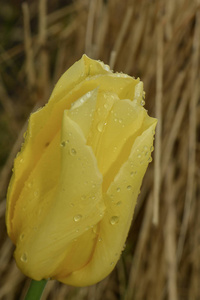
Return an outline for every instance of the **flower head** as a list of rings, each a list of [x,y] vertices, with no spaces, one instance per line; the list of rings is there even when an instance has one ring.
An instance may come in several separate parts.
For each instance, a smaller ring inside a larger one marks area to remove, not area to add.
[[[141,81],[124,74],[111,72],[109,67],[98,61],[93,60],[84,55],[82,59],[73,65],[60,79],[54,89],[49,101],[46,106],[31,115],[24,144],[14,163],[14,171],[8,190],[6,219],[8,234],[16,246],[15,257],[18,267],[27,275],[36,280],[51,277],[65,283],[77,286],[91,285],[101,280],[110,273],[118,261],[130,227],[133,214],[143,177],[151,159],[151,155],[156,119],[149,117],[143,106],[143,85]]]

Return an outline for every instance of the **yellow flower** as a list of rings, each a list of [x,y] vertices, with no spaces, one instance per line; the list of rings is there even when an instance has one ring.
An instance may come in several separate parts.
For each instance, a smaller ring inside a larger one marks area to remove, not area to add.
[[[24,274],[36,280],[47,278],[54,278],[64,283],[76,286],[84,286],[93,284],[105,278],[114,268],[119,258],[129,230],[141,183],[151,157],[156,119],[150,118],[143,106],[143,83],[124,74],[111,72],[109,67],[100,62],[84,56],[70,68],[60,79],[54,89],[47,105],[31,115],[25,141],[20,152],[15,159],[13,175],[8,190],[6,219],[8,234],[16,246],[15,257],[18,266]]]

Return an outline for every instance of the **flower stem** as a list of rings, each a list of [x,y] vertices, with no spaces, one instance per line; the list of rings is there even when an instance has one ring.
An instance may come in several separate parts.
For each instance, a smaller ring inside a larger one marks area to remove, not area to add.
[[[39,281],[32,280],[29,287],[28,291],[26,295],[25,300],[37,300],[41,299],[41,296],[46,284],[48,280],[44,280],[46,279]]]

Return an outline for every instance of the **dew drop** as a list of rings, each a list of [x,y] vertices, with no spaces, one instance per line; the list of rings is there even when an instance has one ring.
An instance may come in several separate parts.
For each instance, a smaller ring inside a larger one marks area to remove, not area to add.
[[[123,246],[122,251],[124,251],[126,247],[126,242]]]
[[[151,146],[150,149],[151,153],[154,149],[154,146]]]
[[[114,262],[111,262],[110,264],[111,266],[114,265]]]
[[[27,184],[28,188],[31,188],[33,184],[34,183],[30,182]]]
[[[143,106],[145,105],[145,101],[142,99],[140,103],[142,107]]]
[[[133,171],[130,173],[131,177],[132,177],[138,173],[135,171]]]
[[[39,193],[38,190],[34,191],[34,195],[36,198],[39,194]]]
[[[99,132],[102,132],[104,127],[107,123],[102,121],[98,123],[97,128]]]
[[[62,141],[60,145],[62,146],[60,147],[65,147],[66,146],[66,142],[64,141]]]
[[[127,190],[131,190],[132,188],[131,184],[130,186],[129,184],[127,187]]]
[[[27,258],[27,254],[24,252],[21,256],[21,258],[20,258],[22,262],[26,263],[28,259]]]
[[[152,157],[151,156],[148,158],[148,162],[151,162],[152,161]]]
[[[73,148],[70,149],[70,153],[72,156],[76,155],[76,150]]]
[[[121,205],[121,201],[118,201],[116,204],[117,206]]]
[[[117,148],[116,145],[113,149],[113,152],[116,152]]]
[[[96,225],[92,230],[94,234],[97,234],[97,230],[98,232]]]
[[[22,242],[25,236],[23,232],[20,236],[20,239]]]
[[[100,243],[102,240],[102,238],[100,236],[98,240]]]
[[[110,224],[113,225],[117,224],[119,221],[119,217],[117,216],[112,216],[110,220]]]
[[[80,215],[73,216],[75,217],[73,218],[75,222],[79,222],[81,220],[82,216],[83,215],[78,214]]]
[[[121,190],[121,188],[119,186],[116,190],[118,191],[116,192],[120,192]]]
[[[137,157],[140,158],[141,158],[141,154],[138,154]]]

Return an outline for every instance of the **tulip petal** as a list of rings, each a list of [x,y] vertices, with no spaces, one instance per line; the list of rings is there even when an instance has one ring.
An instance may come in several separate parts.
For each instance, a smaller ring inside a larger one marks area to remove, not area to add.
[[[90,226],[96,224],[102,219],[105,207],[102,198],[102,176],[98,169],[96,159],[91,148],[86,145],[86,140],[79,126],[69,118],[67,111],[64,112],[62,132],[61,136],[61,169],[59,183],[51,202],[43,216],[40,226],[34,231],[27,227],[24,231],[24,240],[18,240],[15,256],[18,265],[23,271],[27,275],[37,280],[55,275],[57,270],[64,261],[73,241],[87,231]],[[90,238],[89,246],[86,249],[84,257],[90,258],[91,250],[95,244],[94,236],[91,231],[88,234]],[[22,260],[25,251],[27,258],[26,263]],[[79,268],[82,267],[83,261],[81,258]],[[67,141],[64,145],[62,141]],[[73,264],[77,266],[77,262]]]
[[[86,77],[91,77],[91,76],[107,74],[111,73],[110,68],[103,63],[99,61],[93,60],[88,57],[84,54],[81,59],[72,65],[61,77],[57,83],[53,91],[49,101],[54,103],[54,105],[59,101],[76,86],[81,82],[85,80]]]
[[[84,95],[75,102],[74,102],[72,107],[67,113],[71,120],[72,120],[78,124],[87,140],[88,136],[90,130],[91,124],[94,118],[94,114],[96,107],[98,89],[94,90],[90,91]]]
[[[104,198],[106,206],[106,209],[104,217],[100,223],[99,239],[97,241],[95,249],[91,260],[85,267],[80,270],[74,272],[69,276],[65,278],[57,278],[62,282],[72,285],[83,286],[90,285],[101,280],[111,272],[115,266],[119,258],[125,242],[130,226],[133,214],[143,177],[150,160],[150,154],[153,141],[154,130],[156,125],[156,119],[148,118],[146,130],[138,137],[136,139],[128,159],[122,166],[119,172],[110,186]],[[142,156],[138,160],[138,153]]]
[[[56,187],[58,183],[60,172],[60,151],[59,147],[60,143],[60,133],[59,131],[53,140],[46,150],[42,157],[25,182],[24,188],[23,188],[17,201],[15,207],[12,220],[12,230],[13,238],[15,242],[19,238],[19,234],[24,231],[27,226],[27,224],[31,224],[32,228],[38,226],[41,220],[42,216],[41,212],[47,209],[47,206],[51,204],[51,195]]]
[[[131,147],[133,144],[136,137],[142,133],[141,129],[144,119],[147,114],[146,110],[140,105],[136,103],[129,100],[119,100],[114,103],[106,121],[106,125],[102,134],[101,140],[98,145],[98,150],[95,154],[97,158],[99,169],[105,178],[105,183],[104,190],[108,187],[115,174],[119,169],[123,162],[126,161],[130,153]],[[110,170],[111,166],[113,168]]]

